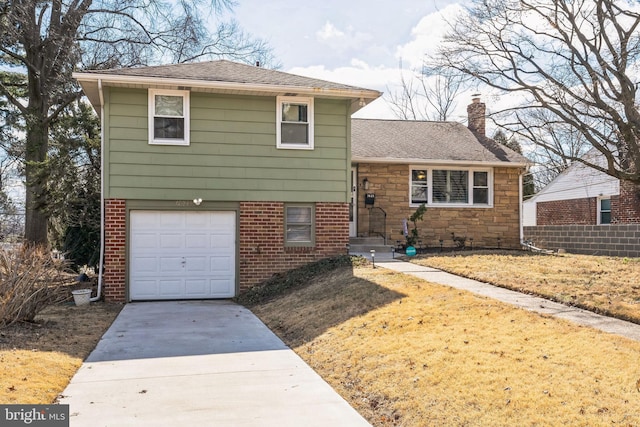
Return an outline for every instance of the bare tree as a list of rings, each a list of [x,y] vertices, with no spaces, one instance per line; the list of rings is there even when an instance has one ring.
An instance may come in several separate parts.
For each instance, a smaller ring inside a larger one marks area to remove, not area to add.
[[[521,99],[520,104],[502,111],[497,118],[504,127],[542,147],[549,157],[556,157],[566,162],[578,161],[617,178],[640,185],[640,113],[638,109],[638,78],[640,54],[640,16],[638,4],[623,0],[475,0],[468,13],[453,23],[438,54],[439,63],[470,76],[486,85]],[[604,167],[580,156],[593,146],[607,160]],[[586,147],[567,147],[558,132],[571,136],[570,140]]]
[[[395,91],[389,90],[388,102],[392,110],[397,117],[404,120],[421,120],[444,121],[450,120],[451,116],[457,105],[455,99],[462,88],[462,79],[460,75],[455,73],[450,69],[441,69],[429,67],[425,65],[420,72],[414,72],[407,78],[401,69],[401,75],[400,89]]]
[[[47,243],[47,218],[45,195],[48,175],[41,173],[41,166],[47,158],[51,128],[64,110],[81,95],[71,77],[72,71],[77,68],[90,69],[140,65],[159,61],[184,62],[204,57],[228,57],[248,61],[260,60],[267,63],[271,60],[271,52],[262,41],[252,39],[240,31],[235,23],[221,23],[213,33],[207,31],[208,20],[223,9],[233,6],[232,0],[33,0],[0,0],[0,66],[25,74],[24,96],[17,96],[9,81],[3,78],[0,82],[0,97],[18,110],[24,123],[24,163],[26,183],[26,204],[25,237],[29,242]]]

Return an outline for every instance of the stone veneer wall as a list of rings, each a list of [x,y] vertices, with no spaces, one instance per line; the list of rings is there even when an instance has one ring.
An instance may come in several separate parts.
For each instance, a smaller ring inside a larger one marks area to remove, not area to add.
[[[546,226],[524,227],[524,233],[525,239],[531,240],[536,247],[555,250],[564,249],[569,252],[582,254],[633,257],[640,257],[640,224],[613,224],[611,225],[564,225]]]
[[[278,202],[240,202],[239,279],[240,291],[245,290],[276,273],[296,268],[307,263],[336,255],[346,254],[349,231],[349,205],[345,203],[316,203],[315,220],[315,246],[307,248],[284,248],[284,203]],[[105,262],[103,279],[105,300],[109,302],[126,302],[126,200],[109,199],[105,201],[106,214],[105,219]]]
[[[494,208],[455,208],[427,206],[427,211],[422,222],[417,224],[423,244],[429,247],[439,247],[439,239],[443,239],[444,247],[454,246],[451,236],[452,231],[457,236],[473,238],[473,247],[520,248],[519,175],[522,170],[515,168],[494,168]],[[403,219],[408,218],[416,209],[409,206],[409,164],[366,164],[360,163],[358,167],[358,183],[366,177],[370,185],[369,190],[360,189],[358,196],[358,235],[366,236],[369,229],[369,213],[364,204],[364,193],[375,193],[375,205],[385,210],[387,214],[386,223],[386,233],[389,243],[393,244],[398,240],[404,242],[403,227]]]

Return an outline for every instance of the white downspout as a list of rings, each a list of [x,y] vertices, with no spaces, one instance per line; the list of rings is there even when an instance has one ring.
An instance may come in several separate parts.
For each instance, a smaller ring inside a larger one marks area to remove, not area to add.
[[[104,222],[104,181],[103,177],[104,171],[104,100],[102,84],[102,80],[98,78],[98,87],[101,111],[100,109],[100,123],[101,127],[100,132],[100,138],[101,142],[100,147],[101,167],[100,172],[100,179],[101,183],[100,188],[100,243],[99,266],[98,278],[97,295],[89,299],[91,302],[98,301],[101,296],[103,270],[104,248],[104,235],[105,231]]]
[[[527,170],[525,168],[525,171],[519,174],[519,222],[520,240],[521,245],[524,241],[523,218],[523,177]]]

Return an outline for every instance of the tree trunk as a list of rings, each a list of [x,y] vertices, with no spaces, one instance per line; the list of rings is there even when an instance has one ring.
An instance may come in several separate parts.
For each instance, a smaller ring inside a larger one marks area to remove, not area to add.
[[[46,159],[48,148],[48,113],[49,105],[47,92],[43,85],[42,79],[43,75],[42,57],[35,55],[31,55],[32,63],[37,65],[40,72],[28,71],[28,83],[29,103],[27,107],[28,113],[26,119],[25,169],[26,187],[25,214],[25,240],[31,243],[48,245],[48,215],[44,212],[45,205],[43,200],[46,187],[46,175],[42,169],[43,163]]]
[[[48,242],[48,215],[44,213],[42,199],[44,195],[45,187],[45,180],[40,167],[41,163],[46,159],[47,148],[48,144],[48,127],[41,122],[39,123],[31,123],[27,130],[26,147],[26,153],[25,157],[26,163],[25,169],[26,185],[25,222],[25,238],[27,242],[46,245]]]

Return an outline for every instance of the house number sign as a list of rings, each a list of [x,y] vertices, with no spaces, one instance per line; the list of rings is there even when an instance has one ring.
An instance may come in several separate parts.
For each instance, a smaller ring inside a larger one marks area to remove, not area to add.
[[[193,202],[189,201],[179,200],[175,202],[176,206],[183,207],[185,207],[193,205]]]

